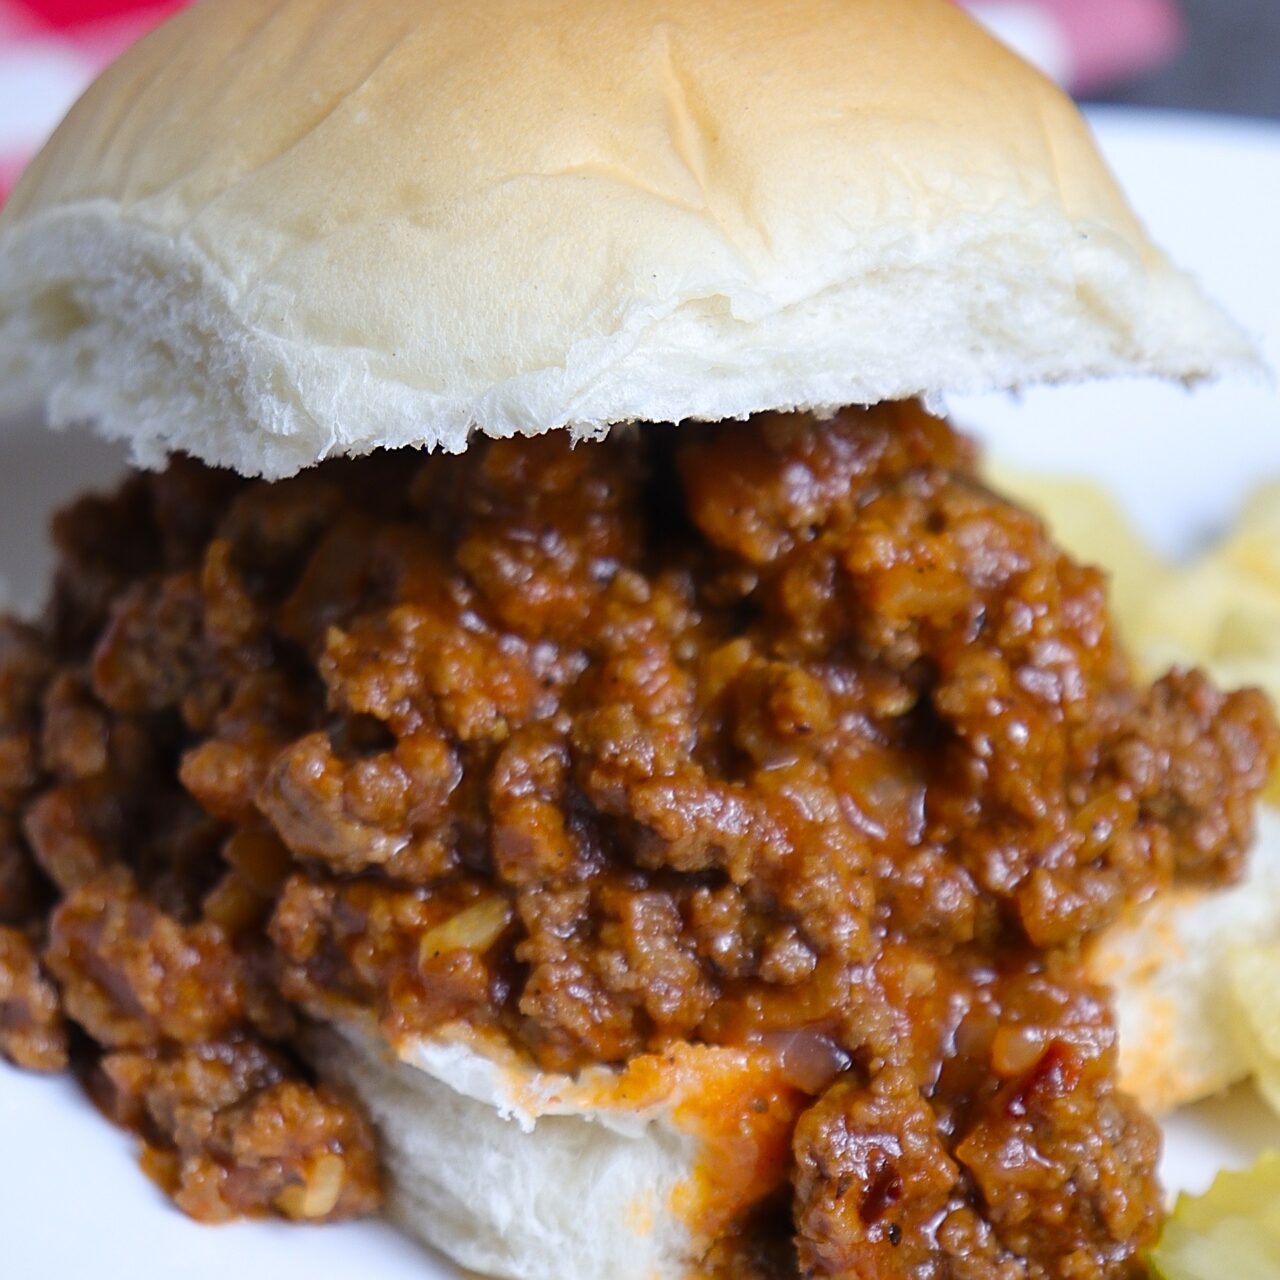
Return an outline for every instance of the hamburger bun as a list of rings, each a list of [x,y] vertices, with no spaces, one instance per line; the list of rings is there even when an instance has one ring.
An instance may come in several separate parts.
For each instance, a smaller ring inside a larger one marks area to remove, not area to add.
[[[251,474],[279,477],[327,457],[404,446],[461,450],[474,430],[501,437],[562,427],[588,438],[619,422],[734,418],[770,408],[823,408],[1129,372],[1195,380],[1252,358],[1246,340],[1144,236],[1068,98],[946,0],[796,0],[702,0],[411,2],[205,0],[133,48],[90,89],[25,175],[0,217],[0,395],[8,405],[43,398],[55,423],[89,419],[151,467],[174,449]]]
[[[350,1023],[311,1032],[307,1049],[329,1078],[356,1092],[377,1126],[390,1185],[386,1213],[398,1226],[470,1270],[512,1280],[686,1279],[697,1260],[742,1211],[781,1184],[801,1095],[785,1081],[773,1056],[690,1044],[670,1055],[635,1058],[622,1073],[598,1067],[573,1078],[538,1071],[496,1047],[470,1044],[464,1033],[390,1048],[378,1034]]]

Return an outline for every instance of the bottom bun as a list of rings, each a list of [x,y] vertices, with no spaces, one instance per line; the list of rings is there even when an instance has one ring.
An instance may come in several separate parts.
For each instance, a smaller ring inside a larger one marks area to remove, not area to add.
[[[790,1134],[805,1098],[782,1078],[776,1060],[767,1055],[693,1045],[633,1060],[622,1072],[594,1069],[575,1079],[538,1071],[493,1048],[458,1038],[404,1045],[397,1058],[377,1036],[349,1026],[310,1032],[305,1049],[322,1073],[357,1093],[379,1130],[388,1188],[387,1213],[403,1230],[469,1269],[515,1280],[686,1280],[717,1236],[788,1176]]]
[[[1259,810],[1257,836],[1244,879],[1222,892],[1175,887],[1102,935],[1089,951],[1088,966],[1095,980],[1114,986],[1119,1030],[1121,1086],[1157,1115],[1221,1091],[1249,1074],[1250,1064],[1237,1033],[1235,1004],[1229,995],[1228,960],[1233,947],[1280,941],[1280,811],[1264,806]]]
[[[320,1071],[358,1094],[379,1130],[389,1186],[388,1213],[402,1229],[470,1270],[519,1280],[687,1280],[718,1235],[788,1177],[790,1132],[806,1100],[771,1055],[694,1045],[633,1060],[624,1071],[595,1068],[574,1079],[536,1070],[507,1049],[459,1029],[436,1040],[408,1042],[393,1052],[374,1030],[351,1025],[310,1031],[305,1049]],[[1120,1030],[1122,1086],[1156,1114],[1212,1093],[1247,1075],[1248,1064],[1233,1035],[1231,1003],[1223,997],[1230,946],[1280,938],[1280,812],[1259,815],[1259,835],[1244,882],[1223,893],[1175,889],[1111,930],[1092,947],[1087,961],[1096,980],[1113,984]]]

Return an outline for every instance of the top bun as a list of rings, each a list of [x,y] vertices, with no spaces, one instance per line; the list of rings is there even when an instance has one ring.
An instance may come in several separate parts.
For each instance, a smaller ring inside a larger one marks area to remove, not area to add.
[[[152,465],[172,450],[275,478],[329,456],[408,445],[463,450],[473,429],[497,436],[566,427],[584,437],[626,420],[724,419],[772,408],[817,408],[1130,371],[1194,380],[1250,358],[1247,342],[1145,238],[1069,99],[945,0],[204,0],[132,49],[91,87],[23,178],[0,219],[0,397],[47,398],[53,421],[89,419]]]

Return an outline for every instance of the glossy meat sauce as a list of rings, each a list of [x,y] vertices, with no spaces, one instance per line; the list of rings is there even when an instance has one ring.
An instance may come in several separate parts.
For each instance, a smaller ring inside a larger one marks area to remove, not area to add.
[[[396,454],[322,465],[286,483],[247,482],[182,461],[60,515],[58,585],[44,621],[6,629],[0,661],[0,925],[0,1044],[18,1063],[49,1070],[67,1060],[66,1020],[83,1029],[71,1052],[107,1110],[145,1135],[147,1168],[197,1217],[268,1211],[317,1220],[370,1211],[378,1201],[371,1132],[352,1104],[311,1080],[289,1049],[299,1008],[323,1017],[370,1009],[393,1039],[462,1019],[507,1036],[543,1067],[567,1072],[687,1041],[766,1044],[812,1101],[795,1129],[789,1187],[705,1260],[723,1274],[1078,1280],[1134,1275],[1159,1222],[1156,1128],[1117,1090],[1109,999],[1076,971],[1081,940],[1177,877],[1220,883],[1238,871],[1277,735],[1261,694],[1220,695],[1193,672],[1138,689],[1108,627],[1103,576],[1058,554],[1037,519],[986,490],[965,441],[909,404],[824,421],[777,414],[723,427],[645,427],[571,449],[563,436],[475,445],[461,458]]]

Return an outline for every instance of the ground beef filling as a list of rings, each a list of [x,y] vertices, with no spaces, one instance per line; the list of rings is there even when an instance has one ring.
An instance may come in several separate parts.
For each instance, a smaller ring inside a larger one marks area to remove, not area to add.
[[[572,449],[563,435],[473,445],[461,458],[396,454],[322,465],[289,482],[248,482],[184,461],[71,507],[55,523],[61,568],[45,620],[0,636],[0,926],[0,1048],[26,1066],[58,1068],[71,1050],[107,1111],[145,1136],[147,1168],[198,1218],[268,1210],[318,1220],[372,1210],[378,1199],[370,1129],[347,1101],[312,1082],[289,1050],[297,1016],[372,1010],[390,1038],[421,1034],[457,1018],[508,1037],[542,1067],[566,1072],[686,1041],[775,1046],[813,1102],[795,1129],[790,1195],[712,1251],[723,1274],[1061,1280],[1133,1276],[1158,1224],[1157,1130],[1115,1087],[1115,1037],[1107,996],[1079,976],[1080,942],[1177,877],[1220,883],[1238,872],[1277,735],[1261,694],[1222,695],[1189,671],[1138,689],[1108,627],[1103,577],[1056,552],[1038,519],[984,488],[964,440],[911,404],[817,421],[779,414],[721,427],[647,427]]]

